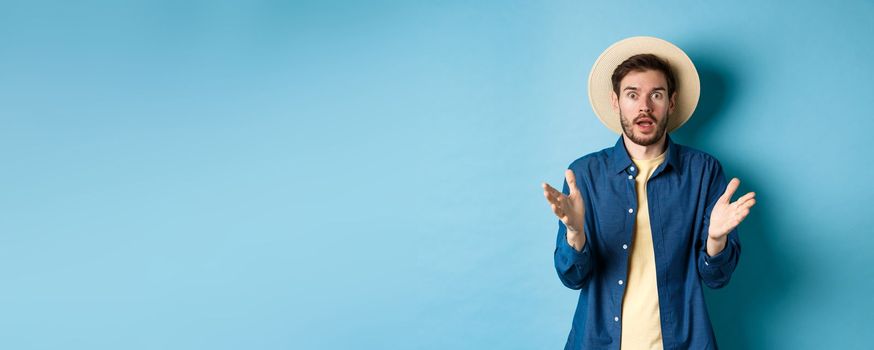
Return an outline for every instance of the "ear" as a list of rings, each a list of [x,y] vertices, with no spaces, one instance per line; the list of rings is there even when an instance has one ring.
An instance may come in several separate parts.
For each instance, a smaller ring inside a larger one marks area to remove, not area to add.
[[[675,110],[677,93],[676,90],[671,96],[669,104],[669,106],[668,115],[673,114],[674,108]]]
[[[614,113],[618,114],[619,112],[618,96],[617,95],[614,90],[614,92],[611,92],[611,103]]]

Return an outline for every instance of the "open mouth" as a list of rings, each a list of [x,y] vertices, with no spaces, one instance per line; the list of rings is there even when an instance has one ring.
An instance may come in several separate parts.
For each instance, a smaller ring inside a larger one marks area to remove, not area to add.
[[[656,124],[655,123],[653,119],[649,118],[642,118],[635,122],[635,124],[639,126],[647,128],[651,127]]]
[[[656,123],[651,122],[653,121],[648,119],[646,120],[642,120],[637,122],[637,125],[644,126],[651,126]]]

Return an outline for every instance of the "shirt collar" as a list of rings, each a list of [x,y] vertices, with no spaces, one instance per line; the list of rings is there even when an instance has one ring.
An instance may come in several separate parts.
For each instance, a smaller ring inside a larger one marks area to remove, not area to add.
[[[614,174],[630,168],[633,164],[624,145],[623,139],[624,134],[619,137],[614,147],[610,158],[611,168]],[[675,144],[667,133],[665,134],[667,149],[664,164],[678,170],[680,164],[679,145]],[[664,166],[660,166],[660,168],[664,168]],[[655,171],[660,173],[660,170]]]

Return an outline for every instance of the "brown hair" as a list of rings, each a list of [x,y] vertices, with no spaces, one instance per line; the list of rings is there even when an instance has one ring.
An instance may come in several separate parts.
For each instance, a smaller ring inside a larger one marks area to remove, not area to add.
[[[619,96],[620,84],[622,79],[629,73],[633,71],[639,71],[654,70],[662,72],[667,82],[667,91],[669,99],[676,89],[676,81],[672,70],[669,64],[657,56],[652,54],[638,54],[630,57],[616,67],[611,77],[613,89],[617,96]]]

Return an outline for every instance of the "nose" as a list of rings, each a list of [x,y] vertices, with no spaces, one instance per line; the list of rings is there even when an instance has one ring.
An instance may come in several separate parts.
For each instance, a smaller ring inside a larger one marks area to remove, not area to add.
[[[651,113],[652,111],[651,100],[648,98],[643,98],[640,103],[639,110],[641,112],[647,113]]]

